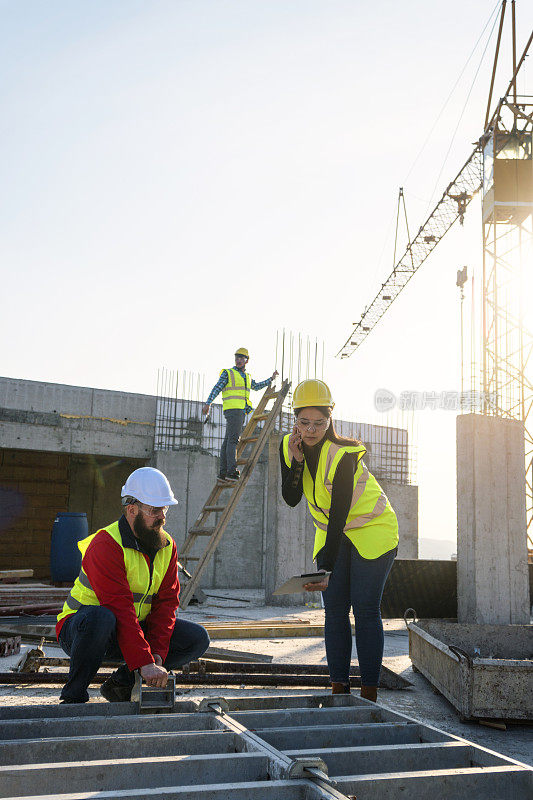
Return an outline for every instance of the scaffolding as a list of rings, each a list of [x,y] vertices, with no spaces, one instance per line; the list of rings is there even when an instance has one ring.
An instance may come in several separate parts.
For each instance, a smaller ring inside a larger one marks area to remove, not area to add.
[[[208,420],[202,418],[202,401],[186,398],[178,398],[160,394],[157,398],[157,406],[155,432],[155,451],[192,450],[218,457],[225,434],[225,421],[221,404],[212,404]],[[416,448],[406,429],[342,420],[335,420],[336,431],[341,435],[361,440],[367,448],[365,462],[370,470],[377,478],[401,484],[416,484]],[[291,411],[284,408],[277,421],[274,431],[283,434],[290,432],[294,423],[294,417]],[[175,387],[177,378],[169,373],[167,382],[161,388]]]

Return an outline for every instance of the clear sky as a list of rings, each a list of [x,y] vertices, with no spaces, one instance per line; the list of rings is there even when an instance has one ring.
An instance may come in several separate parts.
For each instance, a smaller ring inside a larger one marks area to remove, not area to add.
[[[494,46],[494,34],[482,61],[497,3],[484,0],[393,0],[89,0],[0,0],[0,205],[0,248],[2,292],[0,375],[154,394],[158,367],[201,371],[210,386],[239,345],[251,349],[250,372],[260,380],[274,369],[275,330],[285,327],[326,341],[326,374],[343,418],[374,422],[397,421],[374,412],[374,390],[459,390],[459,306],[455,271],[466,263],[472,271],[481,265],[480,204],[473,202],[463,229],[457,226],[441,244],[359,351],[342,363],[333,357],[391,269],[397,191],[404,185],[411,230],[415,232],[444,189],[460,169],[482,131]],[[449,539],[455,536],[455,420],[453,412],[425,411],[418,418],[421,537]],[[519,53],[533,25],[533,3],[517,0]],[[502,94],[512,72],[506,41],[494,96]],[[519,92],[533,94],[531,55],[519,81]],[[443,112],[443,106],[480,36],[480,41]]]

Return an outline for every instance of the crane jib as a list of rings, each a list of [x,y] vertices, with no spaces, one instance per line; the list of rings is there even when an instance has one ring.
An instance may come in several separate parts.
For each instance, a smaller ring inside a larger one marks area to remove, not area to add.
[[[350,356],[360,345],[443,237],[458,219],[462,223],[466,209],[472,199],[482,186],[483,165],[482,146],[479,142],[471,155],[453,181],[448,186],[434,209],[411,242],[407,246],[403,255],[397,263],[388,279],[384,282],[372,302],[365,310],[360,320],[355,325],[350,336],[339,351],[337,357],[345,358]]]

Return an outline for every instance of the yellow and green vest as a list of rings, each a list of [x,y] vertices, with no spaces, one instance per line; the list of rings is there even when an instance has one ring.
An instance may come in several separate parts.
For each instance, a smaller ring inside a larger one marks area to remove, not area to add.
[[[222,391],[223,407],[223,411],[231,409],[244,409],[248,406],[252,406],[249,401],[252,377],[247,373],[243,376],[239,371],[233,368],[228,368],[220,373],[226,372],[228,376],[228,381],[225,387]]]
[[[133,595],[134,606],[136,615],[139,621],[145,620],[151,610],[152,598],[158,592],[171,560],[173,550],[172,546],[167,546],[157,551],[153,561],[152,577],[146,558],[143,553],[130,547],[123,547],[118,521],[79,541],[78,547],[82,554],[82,558],[94,537],[103,530],[112,537],[123,550],[127,580]],[[81,606],[88,605],[100,606],[99,601],[82,566],[73,587],[66,600],[62,610],[57,618],[58,622],[65,617],[77,611]],[[168,533],[164,533],[171,545],[173,540]]]
[[[392,550],[398,545],[398,524],[396,515],[381,487],[362,461],[366,449],[363,445],[339,446],[326,439],[321,450],[314,480],[304,461],[303,489],[316,529],[313,554],[313,560],[325,544],[331,504],[332,484],[338,464],[345,453],[354,453],[358,455],[358,462],[354,478],[352,499],[344,530],[345,535],[350,539],[362,557],[366,559],[375,559]],[[288,447],[289,435],[283,438],[283,454],[286,465],[290,468],[291,458]]]

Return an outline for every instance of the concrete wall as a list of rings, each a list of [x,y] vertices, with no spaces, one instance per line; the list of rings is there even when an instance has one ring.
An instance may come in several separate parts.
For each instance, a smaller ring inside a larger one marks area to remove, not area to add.
[[[136,458],[149,458],[153,452],[156,408],[156,398],[151,396],[4,378],[0,378],[0,447],[56,452],[107,455]]]
[[[379,482],[386,494],[398,518],[399,526],[399,536],[398,559],[418,559],[418,486],[394,483],[380,478]]]
[[[118,519],[122,513],[120,496],[121,488],[129,474],[134,470],[146,464],[146,460],[134,459],[118,459],[102,456],[79,455],[75,454],[70,456],[70,480],[68,504],[68,510],[72,512],[85,512],[87,515],[89,532],[93,533],[99,528],[105,526]]]
[[[215,588],[256,588],[264,585],[265,553],[264,533],[265,529],[265,484],[267,456],[263,454],[246,486],[238,506],[210,563],[201,581],[201,586]],[[170,509],[166,528],[176,541],[179,550],[189,529],[194,523],[215,484],[218,471],[218,458],[200,452],[182,450],[156,452],[151,463],[166,474],[179,501],[178,506]],[[190,553],[196,555],[203,551],[207,543],[207,538],[198,537],[198,547]],[[213,514],[213,525],[216,518]]]
[[[457,417],[457,484],[458,530],[457,575],[458,603],[458,621],[463,623],[514,624],[528,624],[530,619],[526,532],[524,430],[522,422],[469,414]]]
[[[0,448],[0,569],[33,569],[36,578],[48,577],[50,573],[50,549],[52,526],[58,511],[68,511],[69,475],[69,458],[68,454],[48,453]]]

